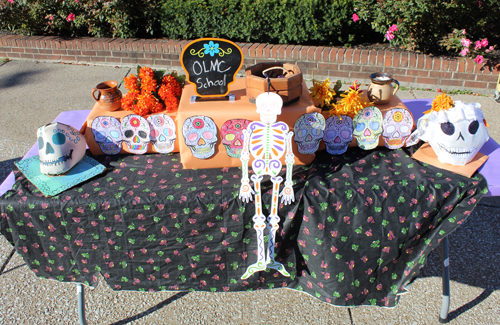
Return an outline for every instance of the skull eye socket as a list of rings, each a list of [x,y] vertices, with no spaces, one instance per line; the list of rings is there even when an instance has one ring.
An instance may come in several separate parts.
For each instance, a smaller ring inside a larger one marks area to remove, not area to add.
[[[65,143],[66,139],[65,135],[61,133],[54,133],[52,137],[52,142],[57,145],[63,145]]]
[[[410,131],[408,126],[404,125],[402,126],[400,126],[400,131],[404,133],[408,133]]]
[[[147,134],[146,132],[141,130],[141,131],[138,132],[139,137],[143,138],[143,139],[147,138]]]
[[[44,146],[44,142],[42,138],[43,137],[38,137],[38,147],[40,151]]]
[[[131,130],[126,130],[124,133],[125,137],[130,138],[134,135],[134,132]]]
[[[297,131],[298,134],[296,134],[300,137],[299,138],[305,137],[307,134],[307,130],[305,129],[301,129]]]
[[[455,128],[453,124],[449,122],[445,122],[447,123],[441,123],[441,128],[444,134],[451,135],[455,132]]]
[[[336,134],[334,131],[333,131],[328,131],[327,133],[326,131],[325,138],[332,138],[337,135]]]
[[[321,134],[321,130],[316,128],[313,128],[311,131],[312,135],[317,136],[319,136]]]
[[[377,122],[371,122],[370,124],[370,128],[373,130],[375,130],[379,129],[380,124]]]
[[[106,138],[106,134],[103,132],[96,132],[95,134],[95,138],[98,140],[102,140]]]
[[[349,139],[351,135],[351,132],[350,132],[346,130],[340,132],[341,137],[345,139]]]
[[[173,133],[172,129],[164,129],[163,132],[165,135],[169,137],[173,135]]]
[[[363,131],[365,128],[365,123],[358,123],[356,126],[356,131],[359,132]]]
[[[203,137],[204,135],[205,139],[209,140],[213,138],[214,137],[213,133],[209,132],[203,132]]]
[[[386,132],[389,133],[394,133],[394,132],[396,129],[397,128],[393,125],[388,125],[386,128]]]
[[[230,142],[234,140],[235,139],[235,135],[233,134],[227,134],[225,137],[226,140]]]
[[[479,126],[479,122],[476,120],[472,122],[469,125],[468,129],[470,134],[475,134],[478,130]]]

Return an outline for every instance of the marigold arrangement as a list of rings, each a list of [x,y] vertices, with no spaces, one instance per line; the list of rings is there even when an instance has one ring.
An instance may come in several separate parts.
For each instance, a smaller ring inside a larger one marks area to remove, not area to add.
[[[335,102],[335,97],[337,93],[341,86],[341,82],[337,81],[334,88],[331,88],[332,81],[331,83],[328,78],[322,82],[317,81],[313,77],[313,86],[309,90],[313,101],[316,106],[324,110],[328,110]]]
[[[453,101],[451,97],[450,97],[446,94],[443,93],[436,96],[432,102],[432,104],[431,109],[424,112],[424,114],[427,114],[433,112],[433,111],[438,112],[442,110],[447,110],[455,106]]]
[[[359,110],[373,105],[373,102],[369,102],[367,98],[360,89],[360,85],[355,81],[349,88],[347,91],[341,94],[341,98],[337,103],[333,105],[332,109],[330,109],[330,115],[339,115],[337,116],[345,115],[349,116],[353,118]]]
[[[169,112],[177,110],[184,82],[185,76],[178,76],[175,72],[168,74],[164,74],[164,71],[156,71],[149,67],[137,67],[137,77],[133,74],[124,78],[124,84],[128,92],[122,99],[122,108],[129,111],[133,111],[136,114],[143,116],[165,110]]]

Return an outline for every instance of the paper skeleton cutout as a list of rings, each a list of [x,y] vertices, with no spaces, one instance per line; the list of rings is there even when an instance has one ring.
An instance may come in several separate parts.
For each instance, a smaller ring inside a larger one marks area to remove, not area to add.
[[[243,145],[243,135],[242,131],[247,128],[251,121],[246,119],[232,119],[226,121],[222,126],[221,130],[222,142],[226,149],[228,156],[235,158],[240,158]]]
[[[319,147],[320,142],[323,137],[324,132],[325,128],[325,119],[321,113],[313,112],[315,113],[307,113],[299,117],[294,126],[294,140],[298,147],[298,151],[302,154],[312,154],[316,152]]]
[[[353,134],[357,141],[359,147],[365,150],[370,150],[376,148],[379,142],[379,137],[382,132],[382,123],[383,121],[382,114],[378,108],[374,106],[370,106],[363,109],[358,112],[355,116],[353,120],[353,127],[354,129]]]
[[[326,124],[323,141],[325,142],[326,146],[326,150],[329,154],[334,155],[339,155],[345,153],[353,139],[353,121],[351,117],[344,115],[339,116],[335,115],[330,117],[326,120]]]
[[[150,128],[150,138],[154,148],[157,152],[162,153],[168,153],[174,151],[174,145],[176,138],[176,127],[175,123],[171,117],[167,115],[163,114],[156,114],[148,117],[147,120],[149,124]]]
[[[104,154],[111,155],[118,154],[121,150],[121,143],[123,139],[122,136],[120,127],[120,121],[114,117],[108,116],[100,116],[95,118],[92,122],[92,131],[95,141],[99,146]]]
[[[148,149],[148,145],[150,141],[150,127],[148,121],[140,115],[131,114],[124,117],[121,122],[121,131],[123,136],[123,140],[127,147],[130,152],[136,154],[141,154],[146,153]]]
[[[386,113],[383,120],[383,135],[385,142],[385,146],[390,149],[397,149],[403,147],[406,140],[411,134],[413,126],[413,118],[411,114],[408,110],[400,108],[396,108],[388,111]]]
[[[420,139],[430,144],[437,156],[439,162],[455,165],[464,166],[474,158],[484,144],[490,138],[484,122],[484,116],[481,110],[479,103],[473,103],[467,104],[460,101],[454,101],[455,106],[446,110],[436,111],[426,114],[418,120],[417,129],[411,135],[407,142],[407,146],[415,144]]]
[[[189,147],[195,157],[201,159],[205,159],[211,157],[215,152],[215,145],[217,141],[217,127],[213,120],[207,116],[197,115],[187,118],[184,123],[182,130],[186,145]]]
[[[40,168],[40,172],[47,175],[59,175],[68,171],[80,161],[85,154],[86,148],[86,142],[84,136],[81,135],[79,131],[68,125],[56,122],[40,127],[37,131],[37,138],[39,152]]]
[[[246,279],[256,272],[263,271],[268,267],[276,270],[286,276],[290,276],[284,266],[275,260],[275,241],[280,219],[278,215],[278,196],[282,197],[282,203],[287,205],[295,200],[292,179],[292,169],[295,161],[292,149],[292,142],[293,132],[289,132],[287,124],[283,122],[276,122],[277,115],[281,114],[281,109],[283,102],[280,96],[274,93],[261,93],[256,100],[257,111],[260,115],[260,121],[251,122],[244,132],[244,142],[241,154],[242,170],[242,177],[239,198],[244,202],[249,202],[255,193],[255,214],[252,218],[257,235],[257,262],[248,267],[241,279]],[[265,222],[266,218],[263,214],[260,185],[264,175],[270,175],[273,186],[271,214],[267,217],[268,223],[269,236],[266,259],[264,236]],[[282,168],[282,164],[280,160],[285,154],[286,178],[283,190],[279,194],[279,188],[283,179],[278,175]],[[254,158],[251,169],[255,172],[251,177],[254,183],[254,190],[250,187],[248,175],[248,164],[251,154]]]

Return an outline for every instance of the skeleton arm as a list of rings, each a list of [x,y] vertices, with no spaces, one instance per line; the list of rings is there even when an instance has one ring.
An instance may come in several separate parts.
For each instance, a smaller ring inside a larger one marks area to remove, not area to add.
[[[282,197],[282,203],[286,205],[290,204],[290,203],[295,201],[292,178],[293,165],[295,161],[293,152],[292,147],[292,142],[293,132],[288,132],[286,135],[286,154],[285,158],[286,168],[286,178],[282,192],[280,193],[280,197]]]
[[[240,159],[242,163],[242,177],[240,190],[239,197],[242,201],[248,203],[252,198],[254,192],[252,188],[249,183],[248,170],[248,164],[250,157],[249,147],[250,141],[251,132],[246,129],[242,131],[244,140],[243,146]]]

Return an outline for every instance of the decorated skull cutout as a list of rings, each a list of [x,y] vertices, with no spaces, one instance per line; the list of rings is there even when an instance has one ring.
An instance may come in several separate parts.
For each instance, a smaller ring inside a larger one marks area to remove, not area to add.
[[[455,101],[455,106],[447,110],[435,111],[424,115],[418,122],[418,129],[411,135],[412,139],[415,135],[422,140],[428,142],[436,154],[440,162],[454,165],[463,166],[472,160],[484,144],[490,138],[484,122],[484,116],[481,110],[479,103],[473,103],[467,104],[460,101]]]
[[[301,154],[312,154],[316,152],[319,147],[320,141],[322,140],[325,128],[325,120],[322,114],[316,112],[312,113],[306,113],[299,117],[294,126],[294,140],[297,144],[298,150]]]
[[[282,98],[278,94],[270,92],[266,92],[258,95],[255,103],[257,108],[256,112],[260,115],[260,121],[267,123],[273,123],[277,121],[277,116],[281,114],[282,106],[283,106],[283,102]]]
[[[330,117],[326,120],[326,124],[324,136],[323,140],[326,145],[326,150],[329,154],[334,155],[339,155],[345,153],[353,139],[353,121],[351,117],[344,115],[339,116],[335,115]]]
[[[148,121],[140,115],[131,114],[124,117],[121,122],[121,128],[123,139],[130,153],[138,154],[142,154],[147,152],[148,148],[148,144],[150,141],[150,127]]]
[[[251,121],[246,119],[232,119],[226,121],[222,126],[221,130],[222,142],[226,149],[227,155],[233,158],[240,158],[244,140],[242,131],[247,128]]]
[[[370,106],[363,109],[358,112],[355,116],[353,120],[353,127],[354,129],[353,134],[357,141],[359,147],[365,150],[370,150],[376,148],[379,142],[379,137],[382,132],[382,123],[383,121],[382,114],[378,108],[374,106]]]
[[[192,153],[196,158],[203,159],[211,157],[215,152],[215,145],[217,141],[217,127],[214,121],[210,117],[199,115],[198,115],[187,118],[183,124],[183,128],[182,130],[186,145],[191,149]]]
[[[168,153],[174,151],[174,144],[177,137],[176,134],[176,127],[175,123],[171,117],[167,115],[163,114],[156,114],[148,117],[147,120],[149,124],[150,130],[150,137],[153,144],[155,150],[160,153]]]
[[[48,175],[59,175],[67,172],[81,160],[85,154],[86,146],[85,138],[77,130],[70,126],[65,124],[56,122],[40,127],[37,132],[40,166],[41,173]]]
[[[411,134],[413,126],[413,118],[411,114],[408,110],[400,108],[395,108],[387,111],[383,120],[383,135],[385,142],[385,146],[390,149],[397,149],[402,147],[407,139]]]
[[[111,155],[118,154],[121,150],[122,135],[120,129],[121,125],[119,120],[113,117],[109,116],[99,116],[94,119],[92,123],[92,133],[93,133],[95,142],[98,144],[104,154]]]

